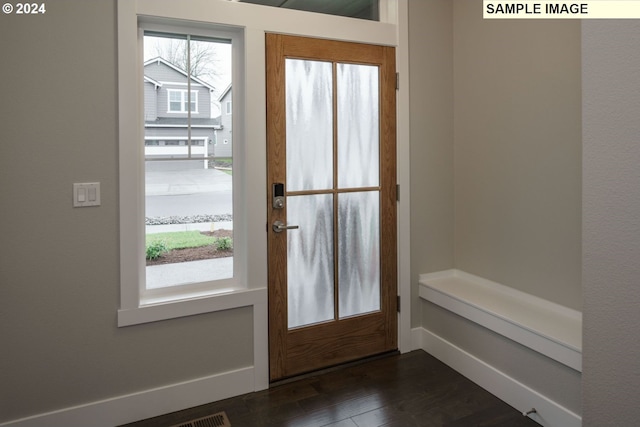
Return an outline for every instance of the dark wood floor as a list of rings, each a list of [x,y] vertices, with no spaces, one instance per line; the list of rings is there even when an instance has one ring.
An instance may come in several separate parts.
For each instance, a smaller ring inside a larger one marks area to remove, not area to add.
[[[312,375],[259,392],[244,395],[127,425],[127,427],[164,427],[182,423],[222,411],[226,412],[232,427],[273,427],[277,426],[298,427],[389,427],[434,426],[459,427],[481,426],[490,427],[514,427],[539,425],[423,351],[418,350],[407,354],[390,356],[316,375]]]

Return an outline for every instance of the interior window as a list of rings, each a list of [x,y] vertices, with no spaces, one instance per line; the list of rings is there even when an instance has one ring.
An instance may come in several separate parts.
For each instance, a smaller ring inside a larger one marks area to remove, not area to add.
[[[379,0],[352,0],[348,1],[342,0],[323,0],[321,1],[313,0],[229,0],[248,3],[286,8],[320,13],[378,21],[379,19]]]
[[[233,278],[233,167],[232,120],[222,121],[222,97],[229,98],[231,93],[231,40],[168,32],[145,31],[143,39],[144,129],[145,201],[145,256],[146,282],[143,294],[148,297],[163,294],[174,289]],[[231,143],[219,146],[212,143],[221,137]],[[165,144],[148,144],[161,139]],[[231,100],[225,102],[225,107],[230,106]]]

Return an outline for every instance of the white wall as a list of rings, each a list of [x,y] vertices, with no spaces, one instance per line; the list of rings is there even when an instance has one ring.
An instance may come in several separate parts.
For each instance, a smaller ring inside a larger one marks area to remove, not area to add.
[[[454,258],[453,233],[454,229],[453,188],[453,37],[452,2],[448,0],[409,1],[409,49],[410,73],[411,191],[411,278],[413,283],[412,314],[414,327],[420,324],[420,310],[417,281],[420,274],[453,268]]]
[[[0,153],[0,408],[0,422],[162,386],[253,365],[253,321],[251,309],[239,309],[118,329],[115,316],[119,307],[118,189],[116,24],[114,0],[57,0],[47,3],[46,16],[0,15],[0,49],[4,58],[0,63],[0,115],[2,119]],[[72,183],[101,181],[101,207],[72,208]]]
[[[580,22],[567,20],[483,20],[478,1],[459,0],[454,2],[454,120],[455,170],[455,262],[456,268],[578,310],[581,306],[581,149]]]
[[[411,129],[412,279],[417,281],[417,275],[454,267],[575,309],[581,309],[581,118],[580,23],[576,21],[484,21],[477,2],[428,0],[410,3]],[[418,310],[414,309],[414,327]]]
[[[583,219],[583,293],[584,297],[583,352],[583,423],[584,427],[627,426],[638,425],[640,418],[640,341],[638,337],[640,316],[640,20],[586,21],[582,25],[583,79]]]

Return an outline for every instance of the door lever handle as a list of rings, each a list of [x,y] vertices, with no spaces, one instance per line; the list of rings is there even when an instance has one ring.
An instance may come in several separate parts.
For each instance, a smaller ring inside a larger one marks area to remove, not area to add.
[[[295,229],[299,229],[299,225],[286,225],[282,222],[278,220],[273,223],[272,228],[274,232],[279,233],[284,231],[287,230]]]

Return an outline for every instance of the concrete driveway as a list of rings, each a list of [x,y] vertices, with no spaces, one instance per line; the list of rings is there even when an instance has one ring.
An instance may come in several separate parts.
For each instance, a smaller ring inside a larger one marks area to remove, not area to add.
[[[165,170],[156,167],[152,168],[148,167],[145,173],[146,181],[145,187],[147,196],[156,196],[181,195],[214,192],[222,192],[226,191],[231,192],[232,186],[232,176],[222,171],[215,169],[169,169]]]
[[[146,170],[146,194],[145,201],[146,217],[158,217],[208,215],[225,215],[232,214],[232,177],[226,173],[215,169],[185,169],[155,170]]]

